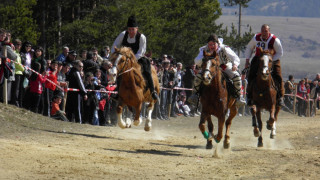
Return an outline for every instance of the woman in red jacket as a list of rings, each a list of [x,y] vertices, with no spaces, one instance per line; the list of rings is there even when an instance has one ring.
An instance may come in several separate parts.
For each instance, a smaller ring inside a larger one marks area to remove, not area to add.
[[[29,80],[30,96],[30,110],[36,113],[38,113],[38,108],[40,103],[41,97],[43,91],[43,87],[42,85],[46,80],[46,76],[44,76],[38,73],[33,72]],[[32,64],[32,69],[38,72],[40,72],[41,66],[41,64],[36,62]]]

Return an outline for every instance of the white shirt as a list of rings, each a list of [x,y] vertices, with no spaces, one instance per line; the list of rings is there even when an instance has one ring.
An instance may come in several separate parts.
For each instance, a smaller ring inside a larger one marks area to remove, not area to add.
[[[260,40],[262,41],[257,41],[256,39],[257,33],[250,41],[246,47],[245,56],[246,59],[250,59],[256,47],[258,47],[258,43],[262,42],[263,43],[266,45],[263,48],[263,50],[267,50],[268,48],[268,44],[270,40],[271,40],[274,35],[272,33],[270,36],[266,41]],[[273,45],[273,49],[274,49],[276,53],[273,56],[273,61],[278,60],[283,56],[283,49],[280,40],[277,38],[276,37]],[[260,45],[259,47],[261,47]]]
[[[135,55],[136,59],[140,59],[145,54],[146,50],[146,39],[145,35],[141,34],[140,38],[139,49],[137,53]],[[115,51],[114,48],[114,47],[121,48],[124,36],[126,31],[124,31],[120,33],[114,42],[111,49],[111,54]],[[130,43],[135,43],[136,35],[132,38],[128,35],[127,42]]]
[[[219,50],[218,48],[217,52],[219,56],[220,60],[221,63],[225,64],[229,62],[231,62],[233,66],[237,66],[238,67],[240,63],[240,59],[239,58],[235,53],[230,47],[223,45],[225,44],[220,43]],[[196,65],[201,66],[203,57],[203,50],[209,52],[209,49],[206,44],[206,46],[204,46],[199,49],[199,53],[195,60],[194,60]]]

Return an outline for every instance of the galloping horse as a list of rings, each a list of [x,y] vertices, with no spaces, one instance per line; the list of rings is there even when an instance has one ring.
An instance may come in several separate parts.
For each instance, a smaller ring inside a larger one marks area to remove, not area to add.
[[[251,108],[252,120],[252,124],[254,128],[254,136],[258,137],[258,147],[263,147],[262,129],[261,110],[264,109],[270,112],[270,117],[268,121],[266,126],[268,130],[271,130],[270,138],[274,138],[276,134],[276,123],[278,114],[280,110],[280,106],[278,106],[276,98],[277,92],[276,87],[271,75],[272,61],[272,56],[274,52],[273,50],[269,51],[269,50],[262,51],[264,50],[260,49],[262,55],[258,57],[256,56],[259,66],[258,65],[257,75],[250,88],[252,88],[252,93],[253,107]],[[256,123],[256,118],[258,121],[258,126]]]
[[[120,84],[118,89],[119,99],[117,109],[118,125],[122,128],[126,128],[131,127],[131,120],[127,119],[125,122],[122,118],[122,111],[124,106],[133,107],[135,110],[134,125],[139,125],[142,121],[140,114],[143,102],[149,102],[147,109],[148,116],[145,125],[145,131],[149,131],[151,128],[151,121],[152,123],[151,115],[154,105],[156,101],[152,99],[150,90],[147,87],[146,82],[143,77],[141,70],[141,67],[138,63],[131,49],[127,47],[123,47],[119,49],[115,48],[115,52],[111,56],[110,60],[113,65],[109,72],[111,76],[111,82],[114,82],[120,78]],[[152,76],[156,92],[159,94],[160,88],[158,79],[154,67],[151,67]]]
[[[226,81],[222,76],[222,73],[220,69],[220,64],[219,59],[216,53],[212,54],[206,53],[204,50],[204,57],[202,65],[203,75],[203,85],[200,90],[201,96],[200,101],[202,104],[202,110],[200,119],[199,128],[202,133],[207,140],[206,149],[212,149],[212,139],[213,137],[218,144],[222,138],[223,134],[224,122],[226,126],[226,130],[224,142],[224,148],[226,149],[230,147],[230,128],[232,121],[232,119],[236,116],[237,112],[236,99],[229,94],[227,90]],[[213,134],[214,127],[211,118],[211,114],[218,118],[218,131],[217,136]],[[228,118],[225,122],[225,117],[227,113],[228,109],[230,109],[230,113]],[[205,130],[205,124],[208,120],[208,128],[209,134]]]

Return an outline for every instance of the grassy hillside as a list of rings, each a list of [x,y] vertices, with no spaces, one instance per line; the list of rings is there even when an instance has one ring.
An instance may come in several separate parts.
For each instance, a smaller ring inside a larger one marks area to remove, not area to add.
[[[271,33],[274,33],[281,40],[283,47],[284,51],[284,55],[281,61],[282,66],[283,70],[283,75],[286,80],[289,74],[293,74],[296,80],[306,77],[313,79],[316,73],[320,73],[320,65],[319,61],[320,53],[320,30],[320,18],[309,18],[287,17],[276,17],[254,16],[242,16],[242,27],[241,32],[248,31],[247,25],[251,26],[254,33],[260,32],[261,25],[265,23],[270,25]],[[238,24],[238,16],[221,16],[217,23],[222,23],[226,26],[230,26],[233,22],[237,28]],[[244,57],[245,56],[241,55],[241,70],[244,65]]]

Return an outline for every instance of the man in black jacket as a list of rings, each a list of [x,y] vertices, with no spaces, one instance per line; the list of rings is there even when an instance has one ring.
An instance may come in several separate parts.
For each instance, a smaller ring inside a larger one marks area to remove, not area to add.
[[[69,83],[69,88],[76,89],[80,91],[69,91],[68,93],[66,105],[66,114],[68,119],[73,122],[77,122],[81,124],[82,123],[81,112],[81,97],[83,97],[83,100],[87,100],[87,92],[84,86],[82,79],[80,75],[80,72],[83,68],[83,63],[79,60],[74,61],[74,65],[67,76],[67,80]]]

